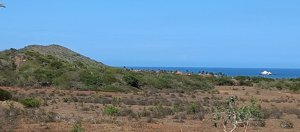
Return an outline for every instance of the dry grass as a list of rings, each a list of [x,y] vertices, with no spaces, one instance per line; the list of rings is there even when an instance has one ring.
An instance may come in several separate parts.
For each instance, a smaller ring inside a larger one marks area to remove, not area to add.
[[[236,96],[240,99],[239,104],[242,105],[253,97],[257,98],[262,109],[264,120],[252,122],[249,131],[279,131],[296,131],[300,130],[300,111],[298,108],[300,101],[300,95],[279,91],[273,91],[248,87],[229,87],[223,86],[209,92],[197,91],[192,93],[179,91],[139,91],[132,93],[97,92],[87,91],[76,91],[60,90],[52,88],[42,89],[27,89],[8,87],[1,87],[12,92],[14,100],[18,101],[28,97],[38,98],[43,101],[39,108],[25,108],[20,104],[15,101],[13,107],[5,102],[1,102],[0,107],[0,123],[0,131],[71,131],[73,126],[77,121],[81,121],[81,127],[88,131],[96,131],[100,130],[105,131],[175,131],[219,131],[223,128],[216,128],[212,127],[211,113],[214,106],[219,106],[226,105],[225,100],[231,96]],[[103,110],[110,105],[119,111],[111,115],[103,114]],[[293,128],[287,129],[281,128],[289,122],[293,122]],[[281,122],[290,119],[285,124]]]

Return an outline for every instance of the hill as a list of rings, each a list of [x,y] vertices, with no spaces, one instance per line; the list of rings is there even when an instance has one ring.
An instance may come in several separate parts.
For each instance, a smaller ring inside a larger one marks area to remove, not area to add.
[[[56,57],[62,60],[64,60],[70,62],[77,62],[75,61],[81,62],[87,65],[102,66],[104,66],[104,64],[100,62],[98,62],[89,58],[79,54],[67,48],[63,47],[62,46],[53,44],[53,45],[46,46],[38,45],[31,45],[26,47],[20,50],[27,51],[31,51],[39,53],[46,56],[49,55]]]
[[[0,52],[0,67],[1,71],[0,78],[0,85],[4,86],[8,86],[15,85],[25,87],[39,87],[56,86],[66,88],[70,88],[74,87],[83,88],[87,86],[91,87],[95,87],[99,85],[104,81],[98,80],[82,80],[86,77],[95,78],[99,78],[100,75],[105,73],[106,69],[109,68],[101,63],[83,56],[68,49],[64,47],[57,45],[42,46],[38,45],[33,45],[20,49],[11,49]],[[96,73],[100,73],[97,76]]]
[[[40,45],[31,45],[21,49],[11,49],[0,52],[0,86],[38,87],[57,87],[67,89],[93,90],[112,91],[121,91],[134,90],[146,88],[152,88],[163,89],[167,88],[178,89],[209,89],[213,88],[212,82],[210,82],[199,76],[182,76],[169,72],[163,72],[159,73],[153,72],[136,72],[126,69],[110,67],[101,63],[79,54],[67,48],[57,45],[42,46]]]

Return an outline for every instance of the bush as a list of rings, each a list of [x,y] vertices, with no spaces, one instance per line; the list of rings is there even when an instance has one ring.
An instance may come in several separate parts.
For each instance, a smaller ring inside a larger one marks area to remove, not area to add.
[[[103,110],[103,114],[106,115],[111,116],[115,116],[119,115],[119,109],[113,106],[106,106]]]
[[[27,98],[21,101],[21,102],[25,107],[32,108],[36,108],[40,107],[41,103],[40,100],[33,98]]]
[[[12,99],[12,97],[11,93],[5,90],[1,89],[0,90],[0,101],[3,101]]]
[[[200,105],[194,103],[190,103],[187,107],[187,114],[195,114],[199,112],[203,109]]]
[[[151,116],[152,114],[153,118],[162,119],[160,118],[165,118],[166,116],[173,115],[173,111],[172,109],[167,107],[163,107],[162,105],[157,105],[157,106],[149,108],[150,112],[151,110]]]
[[[125,82],[129,85],[133,87],[139,88],[140,86],[139,80],[135,77],[131,75],[125,75],[123,78]]]
[[[72,129],[71,132],[84,132],[85,131],[83,127],[82,129],[82,125],[80,121],[76,121],[74,124]]]
[[[253,120],[261,120],[262,114],[261,115],[261,110],[259,109],[259,105],[256,104],[256,100],[253,98],[251,99],[250,103],[252,104],[240,107],[236,104],[237,98],[233,97],[230,97],[228,100],[227,107],[221,108],[216,108],[214,109],[214,113],[212,118],[214,123],[213,125],[218,128],[218,124],[221,124],[223,127],[225,132],[226,130],[227,132],[227,127],[233,126],[237,126],[240,127],[238,121],[239,122],[243,123],[241,125],[245,127],[245,131],[247,130],[247,126],[251,125],[248,123],[251,122]],[[232,127],[230,131],[232,132],[236,130],[237,127]],[[234,117],[236,118],[231,118]]]
[[[80,81],[84,83],[87,87],[92,88],[96,88],[102,86],[104,82],[103,81],[101,78],[101,76],[97,74],[98,75],[92,74],[94,72],[88,71],[81,71],[79,77],[80,77]]]
[[[282,128],[287,129],[291,129],[295,126],[294,125],[291,121],[287,120],[283,120],[282,122],[281,120],[280,127]]]

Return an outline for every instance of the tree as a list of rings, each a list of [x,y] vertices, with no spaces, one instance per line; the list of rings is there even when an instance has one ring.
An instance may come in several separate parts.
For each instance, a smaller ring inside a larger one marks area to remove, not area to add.
[[[246,132],[248,128],[249,124],[249,122],[253,121],[257,121],[261,119],[262,118],[261,114],[262,115],[260,110],[257,104],[256,105],[256,100],[252,98],[250,102],[250,105],[242,106],[243,107],[238,107],[237,102],[237,97],[230,97],[227,103],[229,105],[225,108],[220,108],[216,110],[213,116],[214,124],[215,127],[217,127],[219,122],[222,125],[223,129],[224,132],[233,132],[240,126],[244,127],[244,131]]]
[[[133,87],[139,88],[140,86],[139,80],[135,77],[131,75],[125,75],[123,78],[125,82],[129,85]]]

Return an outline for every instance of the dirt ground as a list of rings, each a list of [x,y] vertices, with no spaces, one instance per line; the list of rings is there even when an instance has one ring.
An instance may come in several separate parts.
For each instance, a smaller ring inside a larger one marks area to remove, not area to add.
[[[38,132],[42,131],[49,132],[67,132],[74,129],[74,123],[78,121],[82,122],[82,128],[87,132],[120,132],[124,131],[131,132],[133,131],[140,132],[220,132],[224,131],[221,126],[215,128],[212,124],[211,114],[206,114],[203,119],[193,118],[195,115],[189,115],[183,112],[185,118],[180,119],[174,118],[176,114],[172,114],[159,118],[154,118],[146,116],[141,116],[137,117],[130,114],[121,116],[111,116],[103,114],[104,107],[114,104],[118,109],[129,109],[135,112],[141,112],[154,106],[155,102],[160,102],[165,108],[172,108],[174,103],[179,100],[183,103],[188,102],[201,102],[206,98],[210,104],[216,101],[223,101],[232,96],[237,96],[240,101],[241,106],[252,98],[256,98],[262,109],[271,109],[276,108],[277,111],[270,111],[279,113],[278,118],[269,118],[265,119],[265,126],[251,126],[247,131],[260,132],[296,132],[300,131],[300,94],[290,93],[286,91],[270,90],[260,89],[252,87],[228,86],[216,87],[215,92],[205,92],[201,91],[195,92],[162,91],[154,90],[126,93],[99,92],[91,91],[86,91],[60,90],[53,88],[32,89],[28,88],[6,87],[0,87],[11,92],[16,100],[28,97],[34,97],[39,99],[43,102],[40,108],[24,108],[20,103],[14,102],[14,108],[28,114],[21,114],[13,118],[3,119],[6,114],[5,110],[11,109],[8,102],[0,102],[0,114],[1,118],[0,125],[0,131],[31,132]],[[281,121],[288,120],[294,124],[292,129],[281,128]],[[236,131],[244,131],[243,126]],[[9,115],[18,115],[9,113]]]

